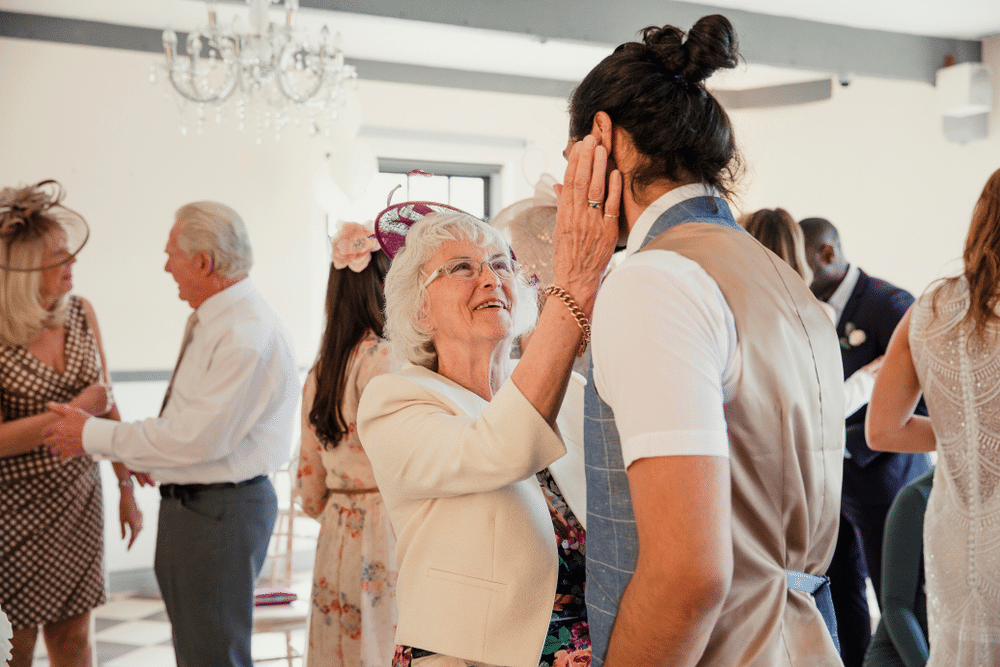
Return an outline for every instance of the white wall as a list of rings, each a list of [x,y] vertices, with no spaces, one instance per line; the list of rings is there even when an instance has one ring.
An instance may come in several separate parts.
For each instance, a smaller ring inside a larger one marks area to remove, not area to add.
[[[95,303],[112,370],[171,369],[189,308],[178,300],[174,283],[163,270],[163,249],[175,209],[183,203],[211,197],[235,207],[248,222],[257,258],[252,274],[263,292],[283,314],[293,332],[301,367],[311,364],[320,332],[327,265],[324,215],[312,198],[312,178],[329,145],[288,129],[278,144],[266,134],[260,146],[233,126],[208,125],[203,136],[180,136],[177,111],[164,99],[163,85],[147,81],[157,55],[0,38],[0,186],[56,178],[68,188],[67,204],[81,212],[92,225],[92,238],[75,268],[76,291]],[[872,273],[919,292],[959,255],[973,204],[988,175],[1000,165],[1000,127],[994,114],[991,138],[961,146],[945,142],[930,85],[858,78],[848,88],[835,88],[833,100],[798,107],[735,111],[732,116],[749,166],[740,208],[785,207],[797,218],[815,215],[830,218],[840,229],[848,256]],[[501,164],[500,207],[532,195],[532,185],[543,170],[561,176],[567,124],[565,100],[362,81],[359,90],[369,142],[379,156]],[[1000,46],[995,38],[984,50],[996,73],[1000,71]],[[148,534],[137,560],[150,557]],[[131,569],[139,565],[112,561],[111,569]],[[114,533],[115,513],[107,517]]]
[[[738,111],[731,114],[749,165],[742,208],[748,211],[763,207],[785,207],[795,218],[826,217],[839,228],[846,256],[871,273],[918,293],[937,277],[957,271],[973,207],[989,175],[1000,166],[1000,129],[993,127],[990,138],[963,145],[945,142],[941,118],[935,111],[934,89],[931,85],[858,78],[847,88],[835,87],[832,101],[779,109]]]

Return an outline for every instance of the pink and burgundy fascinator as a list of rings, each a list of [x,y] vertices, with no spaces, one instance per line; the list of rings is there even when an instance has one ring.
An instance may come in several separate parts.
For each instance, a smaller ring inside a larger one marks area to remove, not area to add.
[[[341,269],[348,268],[355,273],[359,273],[367,267],[371,260],[371,253],[379,251],[379,244],[370,227],[354,222],[348,222],[343,224],[331,241],[332,259],[335,269]]]
[[[398,185],[390,191],[387,200],[387,208],[380,212],[375,219],[375,236],[383,251],[391,260],[405,244],[405,238],[411,226],[429,213],[450,211],[465,212],[448,205],[429,202],[403,202],[395,205],[391,204],[392,195],[402,186]],[[433,176],[429,173],[421,170],[411,170],[406,176],[416,175]]]
[[[79,253],[89,238],[89,227],[82,216],[60,204],[66,192],[58,182],[50,179],[42,181],[34,185],[0,190],[0,238],[3,242],[4,251],[0,257],[0,269],[19,272],[44,271],[69,262]],[[24,266],[12,266],[12,246],[41,240],[57,228],[66,236],[66,245],[69,255],[50,265]]]
[[[401,186],[397,186],[389,194],[387,200],[387,208],[380,212],[375,219],[375,236],[384,253],[391,259],[404,247],[406,235],[412,225],[430,213],[452,211],[472,215],[460,209],[446,204],[422,201],[410,201],[392,205],[391,201],[393,193]],[[420,175],[431,176],[432,174],[419,170],[413,170],[407,175]],[[512,259],[516,259],[511,249]]]
[[[413,224],[430,213],[451,211],[464,212],[457,208],[448,205],[430,202],[405,202],[389,206],[376,216],[375,223],[375,236],[383,251],[391,260],[405,244],[406,235]]]

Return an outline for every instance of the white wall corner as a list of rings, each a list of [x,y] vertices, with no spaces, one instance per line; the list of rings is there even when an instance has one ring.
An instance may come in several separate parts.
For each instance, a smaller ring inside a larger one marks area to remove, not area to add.
[[[987,62],[966,62],[938,69],[935,79],[935,94],[937,110],[942,118],[942,129],[947,141],[954,143],[967,143],[971,141],[986,139],[989,133],[989,116],[991,109],[995,108],[995,71]]]

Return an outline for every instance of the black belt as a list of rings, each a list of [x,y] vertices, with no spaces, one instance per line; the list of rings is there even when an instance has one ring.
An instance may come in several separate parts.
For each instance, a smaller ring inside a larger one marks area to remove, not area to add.
[[[165,499],[178,499],[187,498],[205,491],[232,489],[257,484],[268,478],[264,475],[259,476],[239,482],[227,482],[204,484],[161,484],[159,488],[161,497]]]

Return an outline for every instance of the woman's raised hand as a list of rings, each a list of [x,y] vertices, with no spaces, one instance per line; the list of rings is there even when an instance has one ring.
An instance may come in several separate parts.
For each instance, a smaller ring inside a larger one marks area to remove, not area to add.
[[[597,144],[595,137],[589,135],[571,148],[562,187],[558,187],[558,207],[556,227],[553,240],[554,252],[553,260],[554,282],[570,293],[588,317],[591,315],[598,287],[612,255],[618,238],[622,185],[621,175],[616,169],[606,178],[608,153],[605,148]]]
[[[104,417],[114,406],[111,392],[108,387],[102,384],[92,384],[85,388],[72,400],[67,404],[81,409],[93,416]]]

